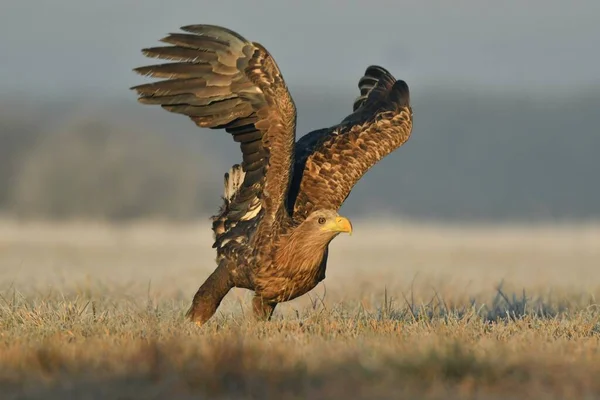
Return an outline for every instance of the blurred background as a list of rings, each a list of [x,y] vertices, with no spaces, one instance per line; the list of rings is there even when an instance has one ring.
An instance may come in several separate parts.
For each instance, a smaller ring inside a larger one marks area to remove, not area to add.
[[[380,216],[439,221],[584,221],[600,217],[600,134],[598,115],[600,107],[600,2],[543,0],[493,2],[477,0],[437,1],[263,1],[259,2],[126,0],[80,1],[0,0],[0,214],[9,218],[58,220],[87,219],[123,222],[147,218],[174,220],[205,218],[220,207],[223,173],[240,159],[238,147],[224,131],[201,130],[185,117],[138,103],[130,87],[147,81],[132,72],[132,68],[156,62],[141,55],[141,48],[159,45],[158,39],[184,25],[203,23],[223,25],[267,47],[280,66],[298,107],[298,138],[311,130],[336,124],[348,114],[358,93],[357,82],[369,64],[379,64],[410,85],[414,116],[413,135],[407,144],[374,167],[357,185],[342,209],[348,216]]]

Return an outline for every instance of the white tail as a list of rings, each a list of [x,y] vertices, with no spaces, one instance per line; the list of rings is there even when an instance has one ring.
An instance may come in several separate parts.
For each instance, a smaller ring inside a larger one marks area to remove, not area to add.
[[[245,173],[242,168],[240,164],[234,164],[230,169],[225,175],[224,184],[224,196],[227,202],[231,202],[233,198],[242,184],[245,176]]]

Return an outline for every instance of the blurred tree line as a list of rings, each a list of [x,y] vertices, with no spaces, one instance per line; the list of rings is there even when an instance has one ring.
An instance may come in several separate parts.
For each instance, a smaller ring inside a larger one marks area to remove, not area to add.
[[[82,110],[45,104],[37,106],[9,106],[3,108],[0,117],[0,209],[5,214],[26,218],[60,219],[87,218],[119,221],[140,218],[189,219],[206,213],[205,201],[209,196],[213,202],[215,194],[203,191],[207,162],[206,153],[201,159],[195,146],[181,140],[173,140],[167,134],[159,132],[139,123],[135,124],[113,120],[111,113],[106,111]],[[56,118],[57,112],[62,118]]]
[[[379,214],[438,219],[587,219],[600,217],[600,158],[596,155],[600,145],[597,111],[600,107],[600,89],[592,88],[586,93],[534,95],[526,93],[489,93],[473,90],[445,88],[441,91],[410,88],[414,114],[414,134],[405,146],[373,168],[355,187],[343,208],[345,213],[369,215]],[[0,99],[0,213],[8,216],[51,219],[87,218],[123,221],[140,218],[189,219],[211,215],[220,207],[223,175],[230,166],[240,160],[239,148],[224,131],[201,130],[186,118],[154,107],[138,105],[133,99],[115,101],[107,99]],[[353,87],[338,90],[304,87],[291,89],[299,112],[298,137],[311,130],[331,125],[346,117],[356,94]]]

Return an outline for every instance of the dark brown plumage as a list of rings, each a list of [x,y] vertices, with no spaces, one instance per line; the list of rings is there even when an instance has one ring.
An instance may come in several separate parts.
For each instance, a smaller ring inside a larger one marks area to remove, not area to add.
[[[233,286],[254,290],[253,311],[258,318],[269,319],[277,303],[288,301],[308,292],[324,279],[329,244],[339,233],[352,231],[350,222],[336,213],[355,184],[369,168],[408,140],[413,129],[408,85],[379,66],[369,66],[359,81],[360,94],[353,104],[353,112],[337,125],[312,132],[295,141],[296,108],[277,65],[264,47],[222,27],[207,25],[194,25],[181,28],[185,33],[171,34],[161,40],[171,46],[143,49],[144,55],[171,61],[167,63],[136,68],[137,73],[165,79],[157,82],[135,86],[141,103],[159,105],[170,111],[188,116],[200,127],[226,130],[240,145],[243,163],[234,165],[225,176],[224,203],[218,215],[213,217],[214,247],[217,252],[217,267],[198,290],[186,315],[198,324],[203,324],[215,313],[222,299]]]

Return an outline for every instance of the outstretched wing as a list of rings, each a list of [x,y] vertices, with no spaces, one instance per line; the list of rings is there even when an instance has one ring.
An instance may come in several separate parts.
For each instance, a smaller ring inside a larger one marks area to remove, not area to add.
[[[395,79],[388,71],[378,66],[369,66],[359,82],[360,95],[353,104],[353,112],[339,124],[330,128],[314,131],[302,137],[296,144],[296,157],[293,176],[288,199],[288,211],[292,213],[295,220],[303,220],[315,209],[339,209],[358,180],[374,165],[409,139],[412,129],[412,110],[410,104],[409,88],[404,81]]]
[[[225,28],[212,25],[192,25],[180,28],[187,33],[173,33],[160,40],[172,46],[147,48],[142,51],[146,56],[172,61],[167,63],[141,67],[133,70],[141,74],[165,79],[157,82],[139,85],[132,88],[138,92],[140,103],[160,105],[166,110],[188,116],[200,127],[227,130],[241,146],[243,180],[234,194],[229,193],[226,201],[227,215],[220,215],[228,227],[220,227],[216,235],[224,235],[230,227],[241,221],[261,219],[261,226],[269,225],[285,205],[284,199],[287,193],[294,151],[296,111],[294,103],[276,63],[266,49],[258,43],[248,41],[238,34]]]

